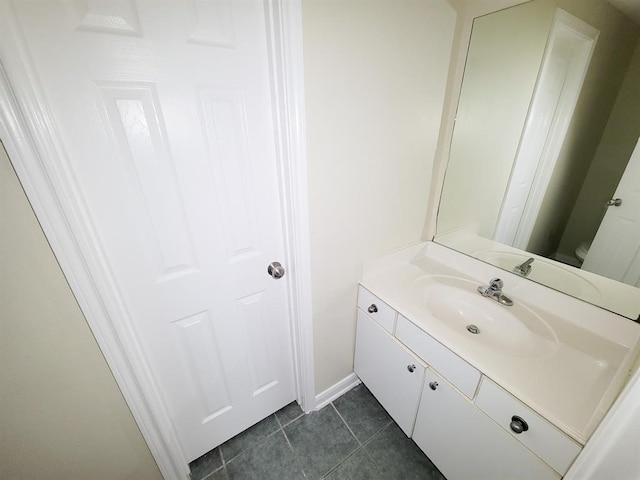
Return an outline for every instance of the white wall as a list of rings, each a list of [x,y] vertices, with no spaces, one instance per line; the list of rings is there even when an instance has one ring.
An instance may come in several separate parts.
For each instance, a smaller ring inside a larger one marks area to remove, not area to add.
[[[0,479],[160,479],[161,475],[145,443],[54,257],[15,175],[4,150],[0,145],[0,336]]]
[[[640,476],[640,463],[638,459],[640,452],[640,404],[638,400],[640,396],[640,371],[636,371],[626,388],[622,393],[566,475],[564,480],[637,480]]]
[[[445,0],[303,0],[303,17],[306,103],[308,144],[313,302],[317,394],[352,373],[357,283],[362,261],[419,241],[426,213],[431,171],[440,125],[456,13]]]

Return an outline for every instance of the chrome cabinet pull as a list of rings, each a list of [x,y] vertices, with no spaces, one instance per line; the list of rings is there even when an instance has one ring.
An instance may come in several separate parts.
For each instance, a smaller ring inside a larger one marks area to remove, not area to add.
[[[520,417],[516,415],[515,415],[511,417],[510,428],[514,433],[519,434],[523,433],[529,429],[529,427],[526,421]]]
[[[371,304],[368,308],[368,312],[370,313],[374,313],[378,312],[378,309],[376,305],[375,304]]]

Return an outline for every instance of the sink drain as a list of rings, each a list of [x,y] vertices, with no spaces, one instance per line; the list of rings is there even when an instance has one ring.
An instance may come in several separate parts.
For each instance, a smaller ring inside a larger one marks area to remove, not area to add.
[[[475,325],[471,324],[466,327],[467,331],[468,331],[473,334],[477,334],[480,333],[480,329]]]

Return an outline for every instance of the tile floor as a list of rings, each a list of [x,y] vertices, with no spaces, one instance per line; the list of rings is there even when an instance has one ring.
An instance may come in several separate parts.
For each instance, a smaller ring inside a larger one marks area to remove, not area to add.
[[[304,415],[295,402],[291,404],[196,460],[190,464],[192,480],[296,480],[300,479],[355,480],[408,480],[412,479],[429,480],[447,480],[432,463],[392,420],[363,384],[359,385],[326,407],[309,415]]]

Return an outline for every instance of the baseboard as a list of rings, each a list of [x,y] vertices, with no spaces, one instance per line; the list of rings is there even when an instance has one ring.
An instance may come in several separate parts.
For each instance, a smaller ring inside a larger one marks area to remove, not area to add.
[[[316,404],[315,410],[319,410],[362,382],[360,380],[355,373],[351,373],[351,374],[319,394],[315,396]]]

